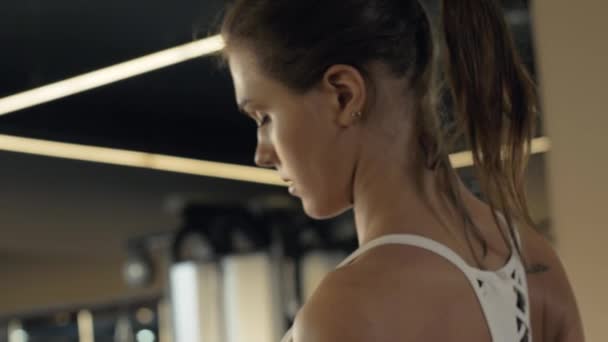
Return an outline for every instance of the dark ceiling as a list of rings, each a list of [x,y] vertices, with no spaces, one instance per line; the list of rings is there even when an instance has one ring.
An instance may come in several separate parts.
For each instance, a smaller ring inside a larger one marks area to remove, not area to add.
[[[237,114],[231,82],[227,72],[217,70],[210,59],[201,58],[63,99],[0,117],[0,133],[136,150],[252,165],[255,142],[254,123]],[[15,93],[192,41],[194,36],[204,34],[211,29],[224,5],[223,0],[183,0],[178,2],[154,0],[100,0],[3,0],[0,4],[0,37],[3,47],[0,63],[0,97]],[[524,59],[531,65],[533,60],[528,15],[524,1],[504,1]]]

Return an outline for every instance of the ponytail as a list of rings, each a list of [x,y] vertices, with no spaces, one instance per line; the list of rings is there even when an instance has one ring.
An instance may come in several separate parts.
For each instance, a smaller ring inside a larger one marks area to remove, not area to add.
[[[518,54],[500,5],[495,0],[442,0],[442,22],[445,42],[446,72],[452,94],[455,116],[471,147],[476,174],[498,224],[497,210],[505,216],[511,237],[516,244],[517,250],[521,255],[521,247],[515,237],[513,218],[533,226],[528,210],[524,186],[524,174],[530,151],[531,142],[535,129],[535,117],[537,100],[534,83],[525,68]]]

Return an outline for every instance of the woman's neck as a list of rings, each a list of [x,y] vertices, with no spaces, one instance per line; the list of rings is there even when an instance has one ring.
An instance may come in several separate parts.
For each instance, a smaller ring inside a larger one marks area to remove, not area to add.
[[[365,163],[366,169],[358,170],[354,190],[354,205],[355,221],[359,243],[363,244],[382,235],[400,233],[420,233],[430,227],[434,227],[442,224],[442,218],[446,218],[446,204],[441,195],[440,186],[436,173],[431,170],[423,170],[417,175],[390,163],[383,163],[380,158],[384,160],[391,159],[384,156],[378,156],[379,160],[371,163]]]

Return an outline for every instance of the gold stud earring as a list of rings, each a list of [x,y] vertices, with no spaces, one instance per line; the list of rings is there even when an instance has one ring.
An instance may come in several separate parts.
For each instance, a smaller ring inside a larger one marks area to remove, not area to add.
[[[362,117],[362,113],[361,111],[357,111],[357,112],[352,113],[352,116],[355,118],[360,118]]]

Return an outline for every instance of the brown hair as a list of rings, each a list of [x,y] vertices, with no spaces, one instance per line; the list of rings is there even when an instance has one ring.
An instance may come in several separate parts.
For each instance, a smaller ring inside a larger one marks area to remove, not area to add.
[[[493,213],[497,210],[504,214],[511,237],[515,240],[515,219],[531,225],[523,183],[524,173],[534,128],[536,104],[535,87],[517,53],[501,7],[493,0],[443,0],[441,19],[444,40],[443,51],[437,50],[430,19],[419,0],[236,0],[229,8],[223,19],[220,32],[226,44],[221,60],[224,64],[231,47],[245,46],[254,53],[261,68],[265,73],[296,92],[306,92],[321,80],[327,68],[335,64],[347,64],[357,68],[366,79],[371,82],[365,65],[374,60],[383,61],[397,77],[408,77],[410,88],[418,100],[418,136],[429,168],[439,171],[446,183],[446,193],[461,213],[467,227],[482,244],[485,257],[488,245],[461,202],[456,174],[449,160],[449,146],[445,142],[448,135],[441,129],[438,106],[440,88],[437,75],[445,73],[451,91],[454,115],[472,150],[476,172]],[[442,63],[437,63],[439,55],[443,55]],[[520,245],[516,242],[517,251],[521,254]]]

